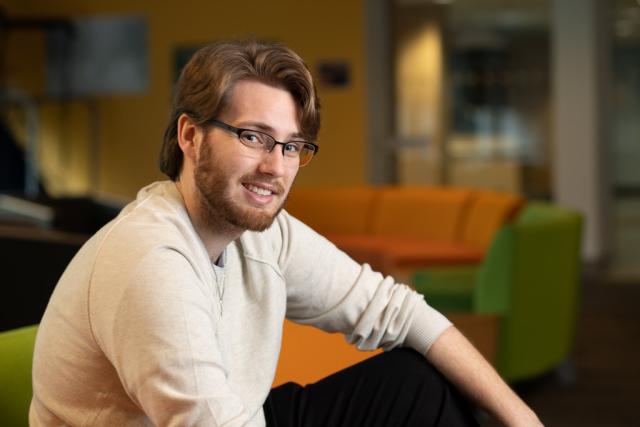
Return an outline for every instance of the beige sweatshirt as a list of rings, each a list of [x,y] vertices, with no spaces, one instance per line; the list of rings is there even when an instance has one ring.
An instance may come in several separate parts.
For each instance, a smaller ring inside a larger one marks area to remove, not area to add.
[[[246,232],[224,250],[224,267],[212,266],[204,246],[193,227],[174,183],[166,181],[148,185],[117,217],[98,232],[81,248],[58,282],[41,323],[36,342],[33,371],[34,394],[30,411],[31,426],[71,425],[76,426],[264,426],[262,407],[272,385],[280,348],[283,318],[316,326],[327,331],[341,331],[361,349],[392,348],[403,344],[423,353],[451,323],[425,303],[422,296],[354,261],[325,239],[283,211],[268,230],[260,233]],[[221,313],[218,293],[224,288]]]

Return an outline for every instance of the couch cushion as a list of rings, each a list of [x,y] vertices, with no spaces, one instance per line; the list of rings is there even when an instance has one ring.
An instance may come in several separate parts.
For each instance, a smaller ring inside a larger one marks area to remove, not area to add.
[[[289,381],[293,381],[303,385],[315,382],[340,370],[360,362],[382,352],[381,350],[371,351],[360,351],[354,346],[348,344],[344,336],[339,333],[327,333],[314,327],[297,324],[285,319],[283,327],[282,347],[273,386],[278,386]]]
[[[370,229],[371,217],[376,191],[373,187],[321,187],[293,188],[285,206],[288,212],[308,225],[321,234],[332,233],[354,233],[358,234],[365,233]]]
[[[408,236],[378,235],[357,235],[351,234],[345,235],[328,233],[327,238],[348,254],[355,260],[362,263],[369,263],[374,270],[387,274],[395,274],[397,269],[410,269],[444,265],[461,265],[478,264],[483,259],[483,251],[462,243],[430,240]]]
[[[456,241],[459,234],[465,211],[471,199],[471,190],[466,189],[426,187],[389,187],[380,190],[380,197],[377,201],[373,217],[372,232],[378,235],[397,235],[410,236],[440,241]]]
[[[472,197],[464,218],[462,222],[461,233],[458,241],[484,250],[488,247],[500,226],[512,220],[523,205],[524,201],[523,197],[517,194],[480,190],[475,190]]]

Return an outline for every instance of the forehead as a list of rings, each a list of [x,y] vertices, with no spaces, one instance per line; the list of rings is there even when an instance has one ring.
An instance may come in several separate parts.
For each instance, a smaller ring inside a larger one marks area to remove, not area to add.
[[[279,134],[295,134],[300,132],[299,123],[299,110],[292,95],[286,89],[251,80],[238,81],[230,90],[227,106],[220,118],[232,123],[237,126],[248,122],[261,123],[272,129]]]

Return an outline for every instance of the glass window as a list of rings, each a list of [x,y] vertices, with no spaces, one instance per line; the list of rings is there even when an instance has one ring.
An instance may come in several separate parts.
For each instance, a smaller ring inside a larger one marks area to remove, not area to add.
[[[549,6],[547,1],[503,2],[458,0],[454,2],[419,2],[397,1],[395,5],[394,39],[396,124],[395,128],[398,156],[398,182],[411,184],[430,183],[482,187],[523,193],[528,196],[548,197],[550,193],[550,87]]]
[[[622,280],[640,276],[640,260],[637,255],[640,251],[640,167],[640,114],[640,4],[634,0],[618,0],[615,4],[613,12],[613,32],[612,36],[613,54],[612,86],[613,90],[613,106],[612,124],[613,143],[610,150],[612,191],[613,195],[612,220],[611,228],[613,233],[613,274]]]

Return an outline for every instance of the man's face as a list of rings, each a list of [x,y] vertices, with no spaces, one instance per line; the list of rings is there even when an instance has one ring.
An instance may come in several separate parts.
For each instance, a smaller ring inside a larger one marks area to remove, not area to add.
[[[298,171],[297,163],[285,161],[279,144],[271,152],[259,151],[244,146],[233,133],[217,128],[212,128],[206,132],[199,149],[194,172],[195,182],[204,219],[213,227],[226,227],[234,229],[261,231],[269,227],[282,207]],[[254,81],[241,81],[235,85],[230,95],[229,108],[217,119],[235,127],[259,130],[269,134],[279,141],[287,141],[300,133],[296,106],[290,92]]]

